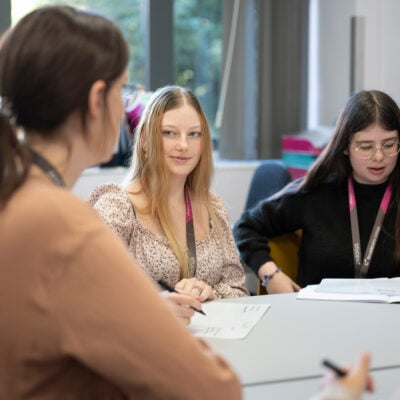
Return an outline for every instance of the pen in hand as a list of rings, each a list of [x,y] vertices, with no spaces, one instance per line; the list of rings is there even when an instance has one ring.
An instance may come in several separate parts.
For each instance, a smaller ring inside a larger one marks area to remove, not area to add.
[[[338,377],[343,377],[347,375],[347,371],[344,369],[336,365],[330,361],[326,359],[325,358],[322,362],[323,365],[331,370],[335,372]]]
[[[171,286],[165,281],[162,279],[161,279],[156,282],[162,287],[162,288],[170,292],[178,293],[179,294],[183,294],[179,292],[176,289]],[[204,315],[206,315],[204,311],[203,310],[199,310],[191,306],[189,307],[193,309],[193,310]]]

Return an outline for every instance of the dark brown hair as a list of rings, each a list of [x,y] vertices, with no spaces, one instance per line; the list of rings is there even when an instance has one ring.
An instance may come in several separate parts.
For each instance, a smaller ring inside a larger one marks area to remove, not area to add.
[[[358,132],[374,124],[378,124],[384,129],[389,131],[396,130],[400,135],[400,111],[398,106],[394,100],[388,95],[380,91],[374,90],[356,92],[349,98],[343,110],[339,116],[336,126],[330,141],[321,154],[308,171],[301,187],[309,189],[316,187],[332,178],[346,179],[352,172],[352,168],[348,157],[345,152],[351,142],[354,135]],[[389,178],[395,188],[400,188],[399,158],[396,167]]]
[[[336,126],[331,139],[326,147],[307,173],[299,189],[305,189],[309,190],[315,188],[331,179],[335,178],[341,181],[345,180],[352,172],[352,168],[348,156],[345,152],[351,142],[354,135],[358,132],[374,124],[378,124],[384,129],[390,131],[396,130],[399,137],[400,133],[400,111],[398,105],[388,94],[375,90],[369,91],[360,91],[353,94],[348,100],[338,119]],[[393,187],[393,194],[391,205],[397,204],[400,198],[400,157],[398,157],[396,165],[389,178],[389,182],[391,182]],[[395,227],[395,237],[396,245],[395,254],[396,258],[400,263],[400,209],[398,206]]]
[[[4,205],[13,192],[23,183],[30,166],[30,158],[24,146],[17,141],[17,126],[37,132],[44,137],[50,137],[55,134],[55,130],[74,112],[79,112],[83,127],[85,127],[85,117],[88,105],[88,93],[93,83],[98,80],[106,81],[106,92],[125,69],[128,61],[128,47],[119,29],[110,21],[100,16],[65,6],[51,6],[38,9],[25,16],[5,37],[0,49],[0,96],[2,102],[0,112],[0,206]]]

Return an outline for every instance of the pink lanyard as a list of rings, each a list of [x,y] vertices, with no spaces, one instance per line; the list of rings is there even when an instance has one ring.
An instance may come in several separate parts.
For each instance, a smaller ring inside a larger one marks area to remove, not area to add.
[[[193,220],[193,215],[192,211],[191,202],[188,189],[186,189],[185,192],[186,217],[186,236],[189,255],[189,264],[190,262],[189,269],[192,277],[194,277],[196,273],[197,265],[196,247],[195,240]]]
[[[349,176],[348,181],[348,196],[350,216],[353,247],[353,252],[355,268],[355,278],[365,278],[367,275],[371,260],[379,234],[380,234],[382,224],[387,211],[392,194],[392,184],[388,185],[382,198],[376,218],[362,262],[361,261],[361,249],[359,229],[357,212],[356,201],[352,176]]]

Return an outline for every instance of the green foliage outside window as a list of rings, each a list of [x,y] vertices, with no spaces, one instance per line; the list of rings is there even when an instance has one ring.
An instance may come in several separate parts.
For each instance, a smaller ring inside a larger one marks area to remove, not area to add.
[[[175,83],[191,88],[200,99],[206,113],[215,136],[219,135],[213,128],[218,101],[220,82],[222,50],[222,9],[220,0],[174,0],[174,37]],[[144,39],[145,35],[144,16],[145,0],[67,0],[12,0],[12,6],[13,22],[31,10],[38,7],[51,4],[64,4],[93,11],[103,15],[111,19],[119,26],[128,42],[131,54],[128,71],[131,82],[145,85],[145,58]]]
[[[222,8],[220,0],[174,0],[174,51],[176,78],[176,83],[180,85],[190,87],[200,99],[207,115],[216,137],[217,133],[213,127],[217,108],[220,85],[222,50]]]
[[[68,0],[68,3],[64,0],[23,0],[23,6],[20,0],[14,0],[12,3],[13,20],[20,17],[22,12],[24,14],[35,8],[47,5],[66,4],[70,6],[93,11],[105,16],[115,22],[120,28],[128,42],[131,56],[128,68],[129,75],[135,83],[144,84],[144,51],[143,40],[144,36],[143,11],[144,0],[118,0],[114,1],[106,0]]]

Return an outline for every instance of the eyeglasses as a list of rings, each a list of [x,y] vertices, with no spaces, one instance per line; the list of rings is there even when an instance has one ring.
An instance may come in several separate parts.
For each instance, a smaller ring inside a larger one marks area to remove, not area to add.
[[[390,141],[383,143],[379,146],[369,143],[363,143],[353,148],[357,152],[357,156],[361,159],[372,159],[375,155],[375,154],[378,149],[382,152],[384,156],[389,157],[393,157],[400,152],[400,144],[398,140],[394,141]]]

